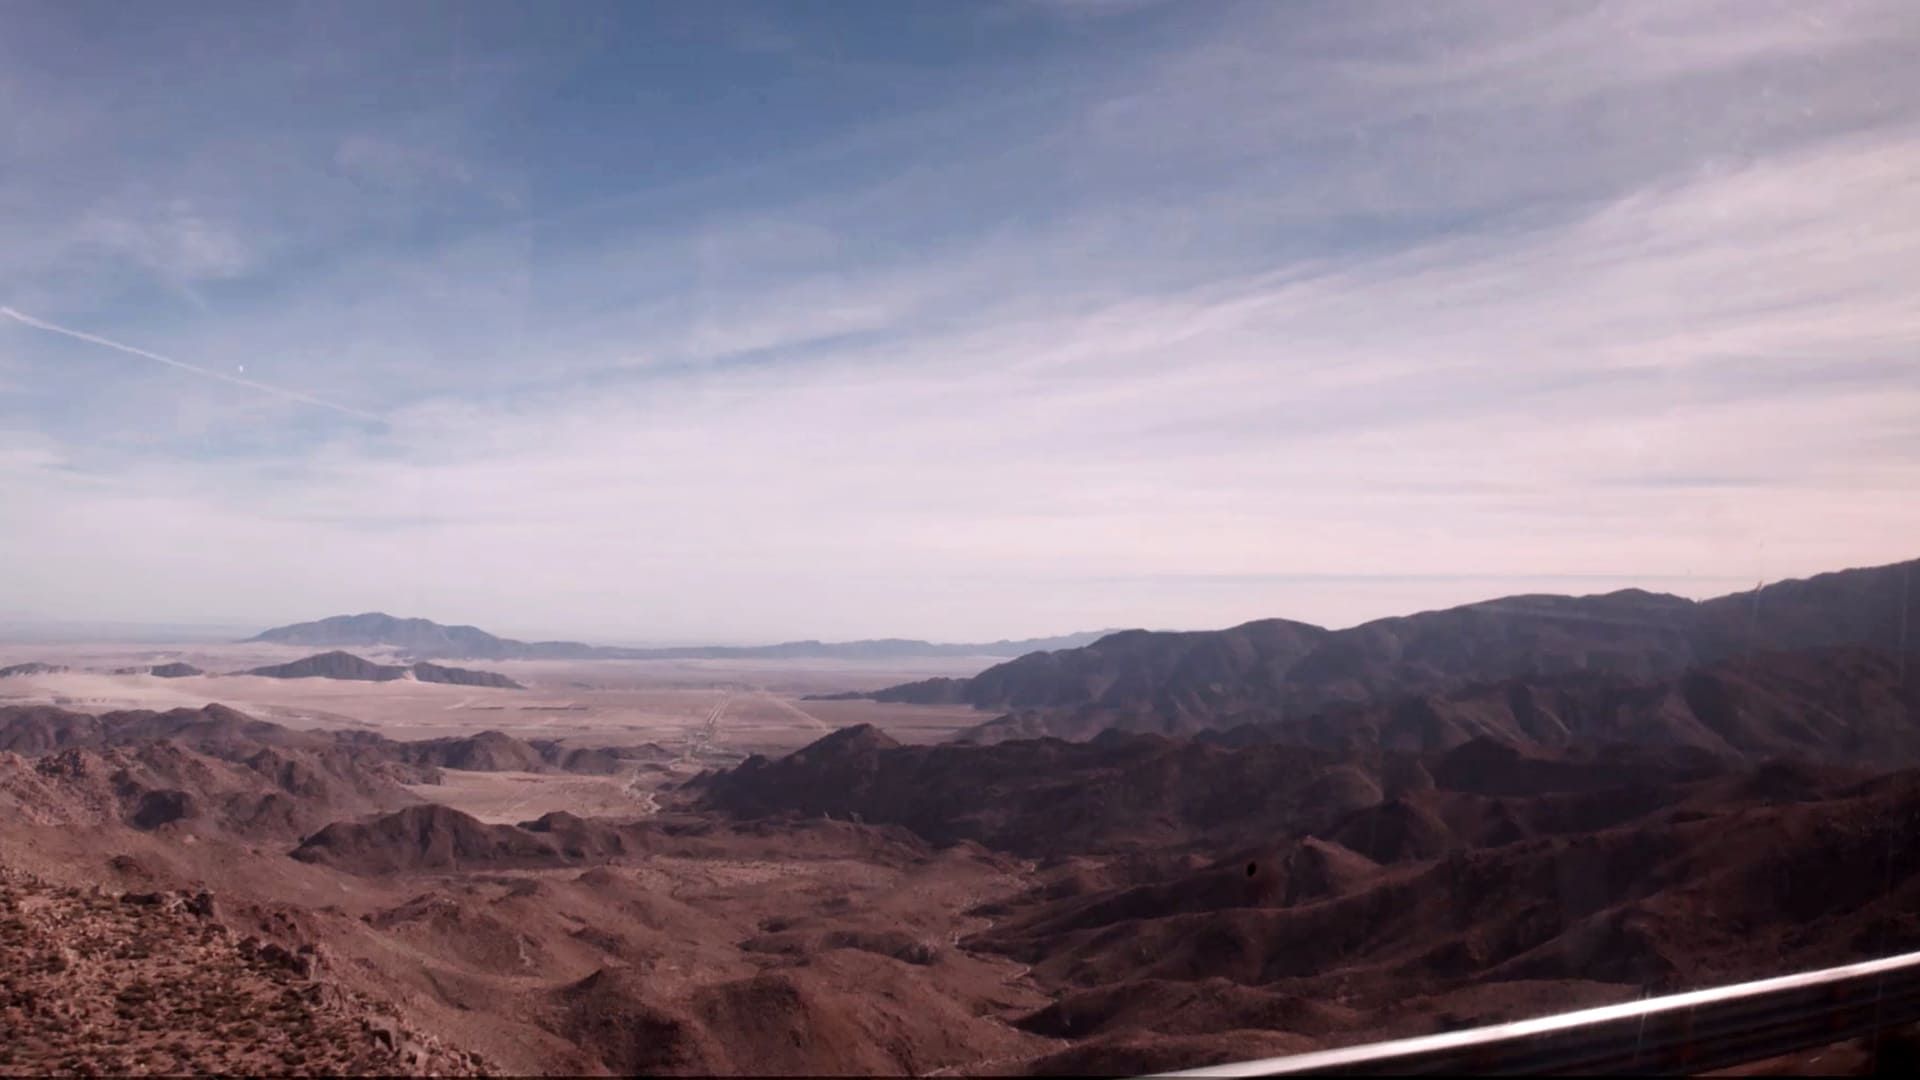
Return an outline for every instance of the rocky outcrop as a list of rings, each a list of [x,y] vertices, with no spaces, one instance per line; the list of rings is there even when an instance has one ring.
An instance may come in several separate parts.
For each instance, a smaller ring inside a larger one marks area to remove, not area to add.
[[[292,946],[235,931],[221,922],[218,903],[207,891],[117,893],[57,886],[0,868],[0,953],[8,958],[0,990],[0,1071],[24,1075],[172,1073],[189,1074],[471,1075],[487,1073],[487,1063],[401,1021],[391,1007],[336,982],[327,974],[324,948],[313,942]]]
[[[241,674],[287,679],[316,677],[360,681],[390,681],[410,678],[423,682],[509,689],[525,689],[518,682],[499,674],[444,666],[423,662],[406,665],[379,664],[343,651],[331,651],[283,664],[258,667]]]

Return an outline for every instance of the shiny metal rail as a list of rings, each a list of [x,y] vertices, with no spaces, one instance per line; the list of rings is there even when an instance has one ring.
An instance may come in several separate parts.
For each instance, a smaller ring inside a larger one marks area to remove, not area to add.
[[[1202,1068],[1166,1075],[1190,1077],[1252,1077],[1302,1075],[1392,1075],[1667,1074],[1696,1073],[1757,1061],[1920,1021],[1920,951],[1862,963],[1441,1034]]]

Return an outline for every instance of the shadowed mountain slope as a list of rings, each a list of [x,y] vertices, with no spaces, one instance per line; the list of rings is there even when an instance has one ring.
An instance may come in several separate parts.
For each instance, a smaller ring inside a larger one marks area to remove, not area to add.
[[[688,789],[700,806],[744,818],[831,816],[838,819],[902,826],[939,845],[968,840],[1029,856],[1140,850],[1201,844],[1236,848],[1279,835],[1320,833],[1353,847],[1333,830],[1401,795],[1420,800],[1412,814],[1456,812],[1469,833],[1483,827],[1461,800],[1484,802],[1466,780],[1489,770],[1533,770],[1555,778],[1552,791],[1627,789],[1656,782],[1670,786],[1723,774],[1728,766],[1705,754],[1683,755],[1620,746],[1603,754],[1586,749],[1549,758],[1530,757],[1508,747],[1481,771],[1468,762],[1443,773],[1449,759],[1373,753],[1357,755],[1273,742],[1234,748],[1189,740],[1111,732],[1084,743],[1041,738],[980,745],[900,746],[866,725],[842,730],[775,762],[755,756],[734,769],[696,780]],[[1461,783],[1465,794],[1432,791],[1442,774]],[[1440,826],[1441,846],[1452,845],[1453,828]],[[1639,813],[1643,801],[1628,799],[1626,808]],[[1404,781],[1417,773],[1425,785]]]
[[[1698,666],[1674,676],[1644,680],[1606,673],[1576,673],[1553,678],[1516,678],[1407,697],[1375,705],[1334,706],[1308,715],[1236,728],[1229,735],[1234,743],[1270,740],[1333,748],[1369,746],[1404,752],[1441,751],[1483,736],[1534,749],[1551,749],[1581,742],[1686,748],[1737,761],[1788,756],[1829,763],[1879,766],[1920,765],[1920,681],[1911,677],[1920,662],[1865,648],[1846,647],[1767,653]]]
[[[159,678],[180,678],[205,674],[204,670],[193,665],[182,662],[169,662],[155,665],[127,667],[113,669],[112,674],[144,674]]]
[[[550,839],[516,826],[484,824],[459,811],[439,804],[420,804],[364,822],[335,822],[306,838],[293,853],[294,859],[325,864],[357,874],[375,875],[422,870],[453,870],[464,864],[491,866],[558,864],[565,860]]]
[[[335,650],[282,664],[259,667],[242,674],[287,679],[316,677],[360,681],[389,681],[410,678],[424,682],[506,689],[525,689],[518,682],[499,674],[444,666],[419,661],[410,665],[388,665],[376,663],[343,651]]]
[[[1085,648],[1024,656],[966,679],[935,679],[888,688],[869,695],[881,701],[967,704],[1008,714],[978,730],[980,739],[1052,734],[1078,739],[1109,727],[1176,734],[1250,723],[1294,722],[1342,705],[1370,706],[1507,679],[1534,681],[1584,674],[1636,684],[1671,677],[1697,665],[1737,659],[1755,652],[1855,646],[1897,653],[1912,646],[1906,627],[1920,627],[1920,594],[1912,585],[1914,563],[1831,573],[1700,603],[1632,589],[1598,596],[1519,596],[1370,622],[1344,631],[1328,631],[1283,620],[1267,620],[1219,631],[1172,634],[1133,632],[1111,635]]]

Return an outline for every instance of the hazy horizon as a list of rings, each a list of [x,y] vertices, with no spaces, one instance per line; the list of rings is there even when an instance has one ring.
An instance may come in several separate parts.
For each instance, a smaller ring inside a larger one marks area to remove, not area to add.
[[[886,639],[927,641],[934,644],[990,643],[1062,637],[1085,633],[1140,629],[1167,632],[1218,630],[1256,619],[1281,618],[1312,622],[1279,612],[1219,624],[1176,626],[1143,624],[1000,633],[973,638],[943,638],[900,632],[869,634],[854,638],[831,638],[804,633],[778,638],[652,638],[630,634],[596,638],[562,629],[514,630],[484,622],[470,622],[399,610],[371,609],[364,611],[337,610],[307,617],[249,621],[228,616],[169,621],[165,619],[92,621],[39,617],[0,612],[0,641],[18,642],[103,640],[142,643],[233,641],[248,638],[268,629],[340,616],[382,614],[401,619],[423,619],[443,625],[470,625],[499,637],[530,641],[575,640],[587,644],[630,648],[745,647],[783,644],[810,640],[827,642]],[[1328,630],[1342,630],[1381,618],[1414,614],[1467,604],[1552,592],[1549,588],[1512,593],[1490,594],[1380,613],[1346,623],[1315,623]],[[1743,591],[1739,589],[1703,590],[1674,590],[1669,594],[1699,601]],[[1351,584],[1406,585],[1389,574],[1376,581],[1359,581]],[[1564,595],[1587,596],[1618,590],[1575,588]],[[102,638],[96,630],[135,635]],[[1626,583],[1618,588],[1667,592]],[[1828,570],[1866,569],[1871,567],[1833,567]],[[152,637],[136,636],[141,632],[159,635]],[[1753,586],[1776,583],[1755,581]]]
[[[997,0],[993,3],[669,6],[13,4],[0,15],[0,554],[0,620],[275,625],[373,609],[530,638],[716,645],[890,637],[969,643],[1130,625],[1203,630],[1276,615],[1332,627],[1510,594],[1646,588],[1700,599],[1790,577],[1909,559],[1920,528],[1920,92],[1920,8],[1896,0],[1405,5]]]

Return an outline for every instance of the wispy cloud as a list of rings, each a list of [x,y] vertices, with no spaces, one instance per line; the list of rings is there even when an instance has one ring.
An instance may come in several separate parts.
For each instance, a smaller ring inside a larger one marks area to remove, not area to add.
[[[255,257],[236,231],[195,211],[191,206],[182,202],[158,209],[152,218],[146,220],[96,213],[83,220],[78,230],[77,242],[79,247],[97,250],[110,257],[125,258],[168,279],[183,282],[236,278],[250,269]]]
[[[7,307],[0,307],[0,314],[22,325],[136,356],[205,378],[238,386],[287,400],[326,409],[367,420],[378,421],[382,418],[377,414],[282,387],[276,386],[183,361],[97,335],[52,323]]]
[[[376,606],[554,632],[739,638],[903,632],[962,638],[1103,624],[1215,625],[1274,613],[1334,623],[1505,592],[1642,584],[1704,596],[1744,581],[1907,557],[1920,530],[1919,319],[1911,300],[1920,253],[1920,122],[1900,48],[1920,39],[1904,5],[1860,2],[1806,9],[1714,3],[1577,6],[1252,5],[1079,22],[1072,43],[956,79],[919,114],[851,116],[838,134],[721,169],[606,194],[565,162],[473,153],[470,132],[310,133],[292,189],[324,205],[303,217],[261,184],[227,208],[274,241],[200,253],[206,312],[142,308],[72,281],[68,256],[0,255],[9,295],[45,298],[27,323],[275,397],[259,414],[214,395],[157,435],[144,398],[93,385],[65,428],[0,411],[0,475],[23,524],[0,537],[0,558],[43,567],[14,606],[128,617],[247,596],[264,617]],[[165,554],[210,534],[249,555]],[[64,327],[104,327],[193,364]],[[151,541],[127,551],[129,522]]]

